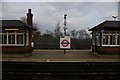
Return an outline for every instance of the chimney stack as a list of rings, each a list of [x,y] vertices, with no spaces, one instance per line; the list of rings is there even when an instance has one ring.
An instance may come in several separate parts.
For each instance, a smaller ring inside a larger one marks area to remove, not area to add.
[[[32,21],[33,14],[31,13],[31,9],[28,9],[27,18],[27,24],[30,26],[32,26],[33,22],[32,24],[33,20]]]

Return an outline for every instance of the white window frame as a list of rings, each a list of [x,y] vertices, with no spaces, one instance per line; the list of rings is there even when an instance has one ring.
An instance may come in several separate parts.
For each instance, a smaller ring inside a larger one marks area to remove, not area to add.
[[[117,36],[120,35],[120,31],[106,31],[102,33],[102,46],[120,46],[117,42]],[[115,45],[111,45],[110,42],[110,35],[115,35]],[[108,44],[104,45],[103,42],[103,37],[104,35],[108,35]],[[116,34],[111,34],[111,32],[115,33]],[[107,32],[108,32],[108,34],[104,33]]]
[[[1,37],[3,34],[7,35],[7,40],[6,44],[2,44],[2,40],[0,46],[24,46],[25,44],[25,40],[24,31],[26,31],[26,45],[28,45],[29,41],[29,34],[27,30],[19,30],[21,31],[16,31],[13,33],[9,33],[9,31],[7,31],[4,33],[0,33]],[[15,43],[16,44],[10,44],[8,43],[9,39],[8,40],[8,35],[15,35],[15,41],[14,39]],[[17,35],[23,35],[23,43],[21,44],[17,44]]]

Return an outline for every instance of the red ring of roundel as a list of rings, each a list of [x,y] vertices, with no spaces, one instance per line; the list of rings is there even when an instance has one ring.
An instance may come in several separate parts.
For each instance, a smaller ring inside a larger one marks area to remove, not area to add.
[[[62,44],[63,47],[67,47],[69,44],[66,45]],[[67,40],[63,40],[61,43],[65,42],[63,41],[69,42]]]

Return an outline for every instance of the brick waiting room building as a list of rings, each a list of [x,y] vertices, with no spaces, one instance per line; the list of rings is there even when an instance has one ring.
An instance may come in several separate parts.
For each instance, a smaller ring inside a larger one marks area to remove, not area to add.
[[[31,13],[31,9],[28,9],[27,18],[27,24],[19,20],[0,20],[0,23],[2,23],[2,26],[0,26],[1,31],[0,34],[2,40],[1,41],[0,45],[2,48],[2,53],[28,53],[33,51],[31,43],[32,43],[32,36],[33,30],[35,30],[32,26],[32,20],[33,14]]]
[[[88,30],[91,31],[92,31],[92,52],[96,52],[102,54],[113,54],[118,53],[119,55],[120,51],[120,21],[104,21],[104,22]]]

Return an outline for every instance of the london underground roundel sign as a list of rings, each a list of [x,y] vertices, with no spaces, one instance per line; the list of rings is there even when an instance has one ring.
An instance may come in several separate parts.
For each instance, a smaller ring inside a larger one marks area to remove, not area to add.
[[[70,38],[68,37],[64,37],[66,38],[60,38],[60,48],[70,48]]]
[[[61,44],[63,47],[67,47],[69,44],[68,40],[63,40],[61,43]]]

